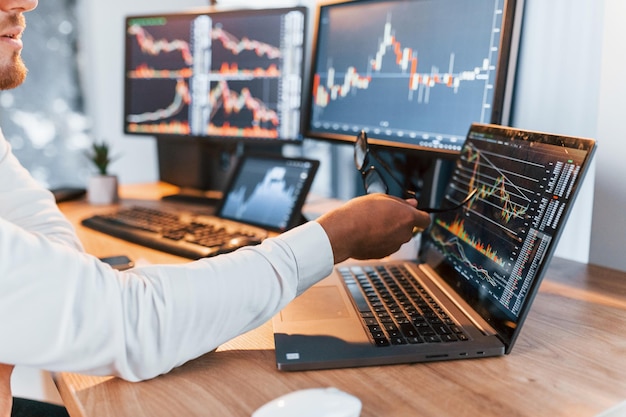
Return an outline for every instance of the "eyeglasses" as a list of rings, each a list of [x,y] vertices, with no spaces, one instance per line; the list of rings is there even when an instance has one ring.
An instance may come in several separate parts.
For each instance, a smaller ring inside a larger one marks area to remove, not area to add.
[[[370,162],[370,156],[383,167],[394,181],[403,191],[406,198],[416,198],[416,192],[408,189],[402,185],[400,181],[393,175],[393,171],[385,161],[369,149],[366,132],[362,130],[357,136],[354,151],[354,160],[356,168],[361,174],[363,183],[366,193],[370,194],[375,193],[388,193],[388,187],[385,180]],[[452,206],[443,208],[418,208],[422,211],[429,213],[439,213],[455,210],[467,204],[473,198],[477,191],[474,187],[461,202],[457,203]]]

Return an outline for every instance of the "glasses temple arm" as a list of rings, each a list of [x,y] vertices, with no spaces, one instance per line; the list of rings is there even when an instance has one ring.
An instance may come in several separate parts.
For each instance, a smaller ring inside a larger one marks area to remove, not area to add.
[[[464,200],[451,207],[443,208],[418,208],[418,209],[427,213],[440,213],[454,210],[459,208],[463,206],[469,202],[474,196],[478,192],[478,188],[474,188],[464,199]]]

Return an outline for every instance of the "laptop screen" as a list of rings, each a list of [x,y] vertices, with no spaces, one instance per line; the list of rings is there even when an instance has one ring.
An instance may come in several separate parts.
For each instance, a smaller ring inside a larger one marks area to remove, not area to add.
[[[301,210],[307,195],[310,189],[319,164],[317,160],[266,155],[244,155],[237,166],[224,195],[221,206],[218,210],[219,217],[263,227],[269,230],[280,232],[290,229],[302,221]]]
[[[426,261],[488,321],[502,335],[510,340],[526,314],[557,241],[594,148],[594,140],[524,131],[500,126],[474,124],[471,128],[444,195],[444,205],[462,201],[472,190],[477,189],[470,202],[461,209],[437,215],[433,220],[423,251]]]

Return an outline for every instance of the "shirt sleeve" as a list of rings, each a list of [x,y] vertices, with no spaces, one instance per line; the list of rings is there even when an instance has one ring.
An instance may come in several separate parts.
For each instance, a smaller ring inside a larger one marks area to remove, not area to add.
[[[244,248],[229,254],[176,265],[152,265],[119,272],[83,251],[60,213],[43,200],[45,195],[37,190],[0,140],[0,176],[5,179],[0,187],[0,323],[0,362],[56,371],[80,372],[98,375],[115,375],[133,381],[152,378],[214,349],[224,342],[264,323],[296,296],[332,271],[333,257],[329,240],[322,227],[316,222],[310,222],[256,246]],[[10,188],[5,183],[15,177],[20,177],[14,188],[20,197],[8,202]],[[20,211],[20,206],[36,201],[37,208],[26,208],[26,214]]]
[[[7,220],[31,232],[44,234],[50,239],[68,245],[82,251],[82,246],[72,226],[59,210],[51,192],[40,186],[17,160],[11,151],[10,146],[0,131],[0,218]]]
[[[328,275],[332,269],[332,251],[326,235],[318,223],[310,222],[276,238],[268,239],[258,246],[245,248],[229,254],[178,265],[152,265],[119,272],[91,256],[36,235],[30,234],[5,221],[0,221],[0,258],[12,260],[0,264],[0,331],[4,337],[0,347],[0,362],[22,365],[55,371],[69,371],[103,375],[116,375],[132,381],[154,377],[212,350],[232,338],[264,323],[307,287]]]

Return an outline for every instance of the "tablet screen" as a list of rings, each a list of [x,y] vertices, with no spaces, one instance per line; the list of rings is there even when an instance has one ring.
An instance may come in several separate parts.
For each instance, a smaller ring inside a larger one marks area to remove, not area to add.
[[[223,218],[260,226],[270,230],[282,232],[295,226],[301,222],[301,210],[319,165],[318,161],[301,158],[294,158],[254,155],[244,155],[241,159],[226,190],[221,206],[218,210],[218,215]]]

